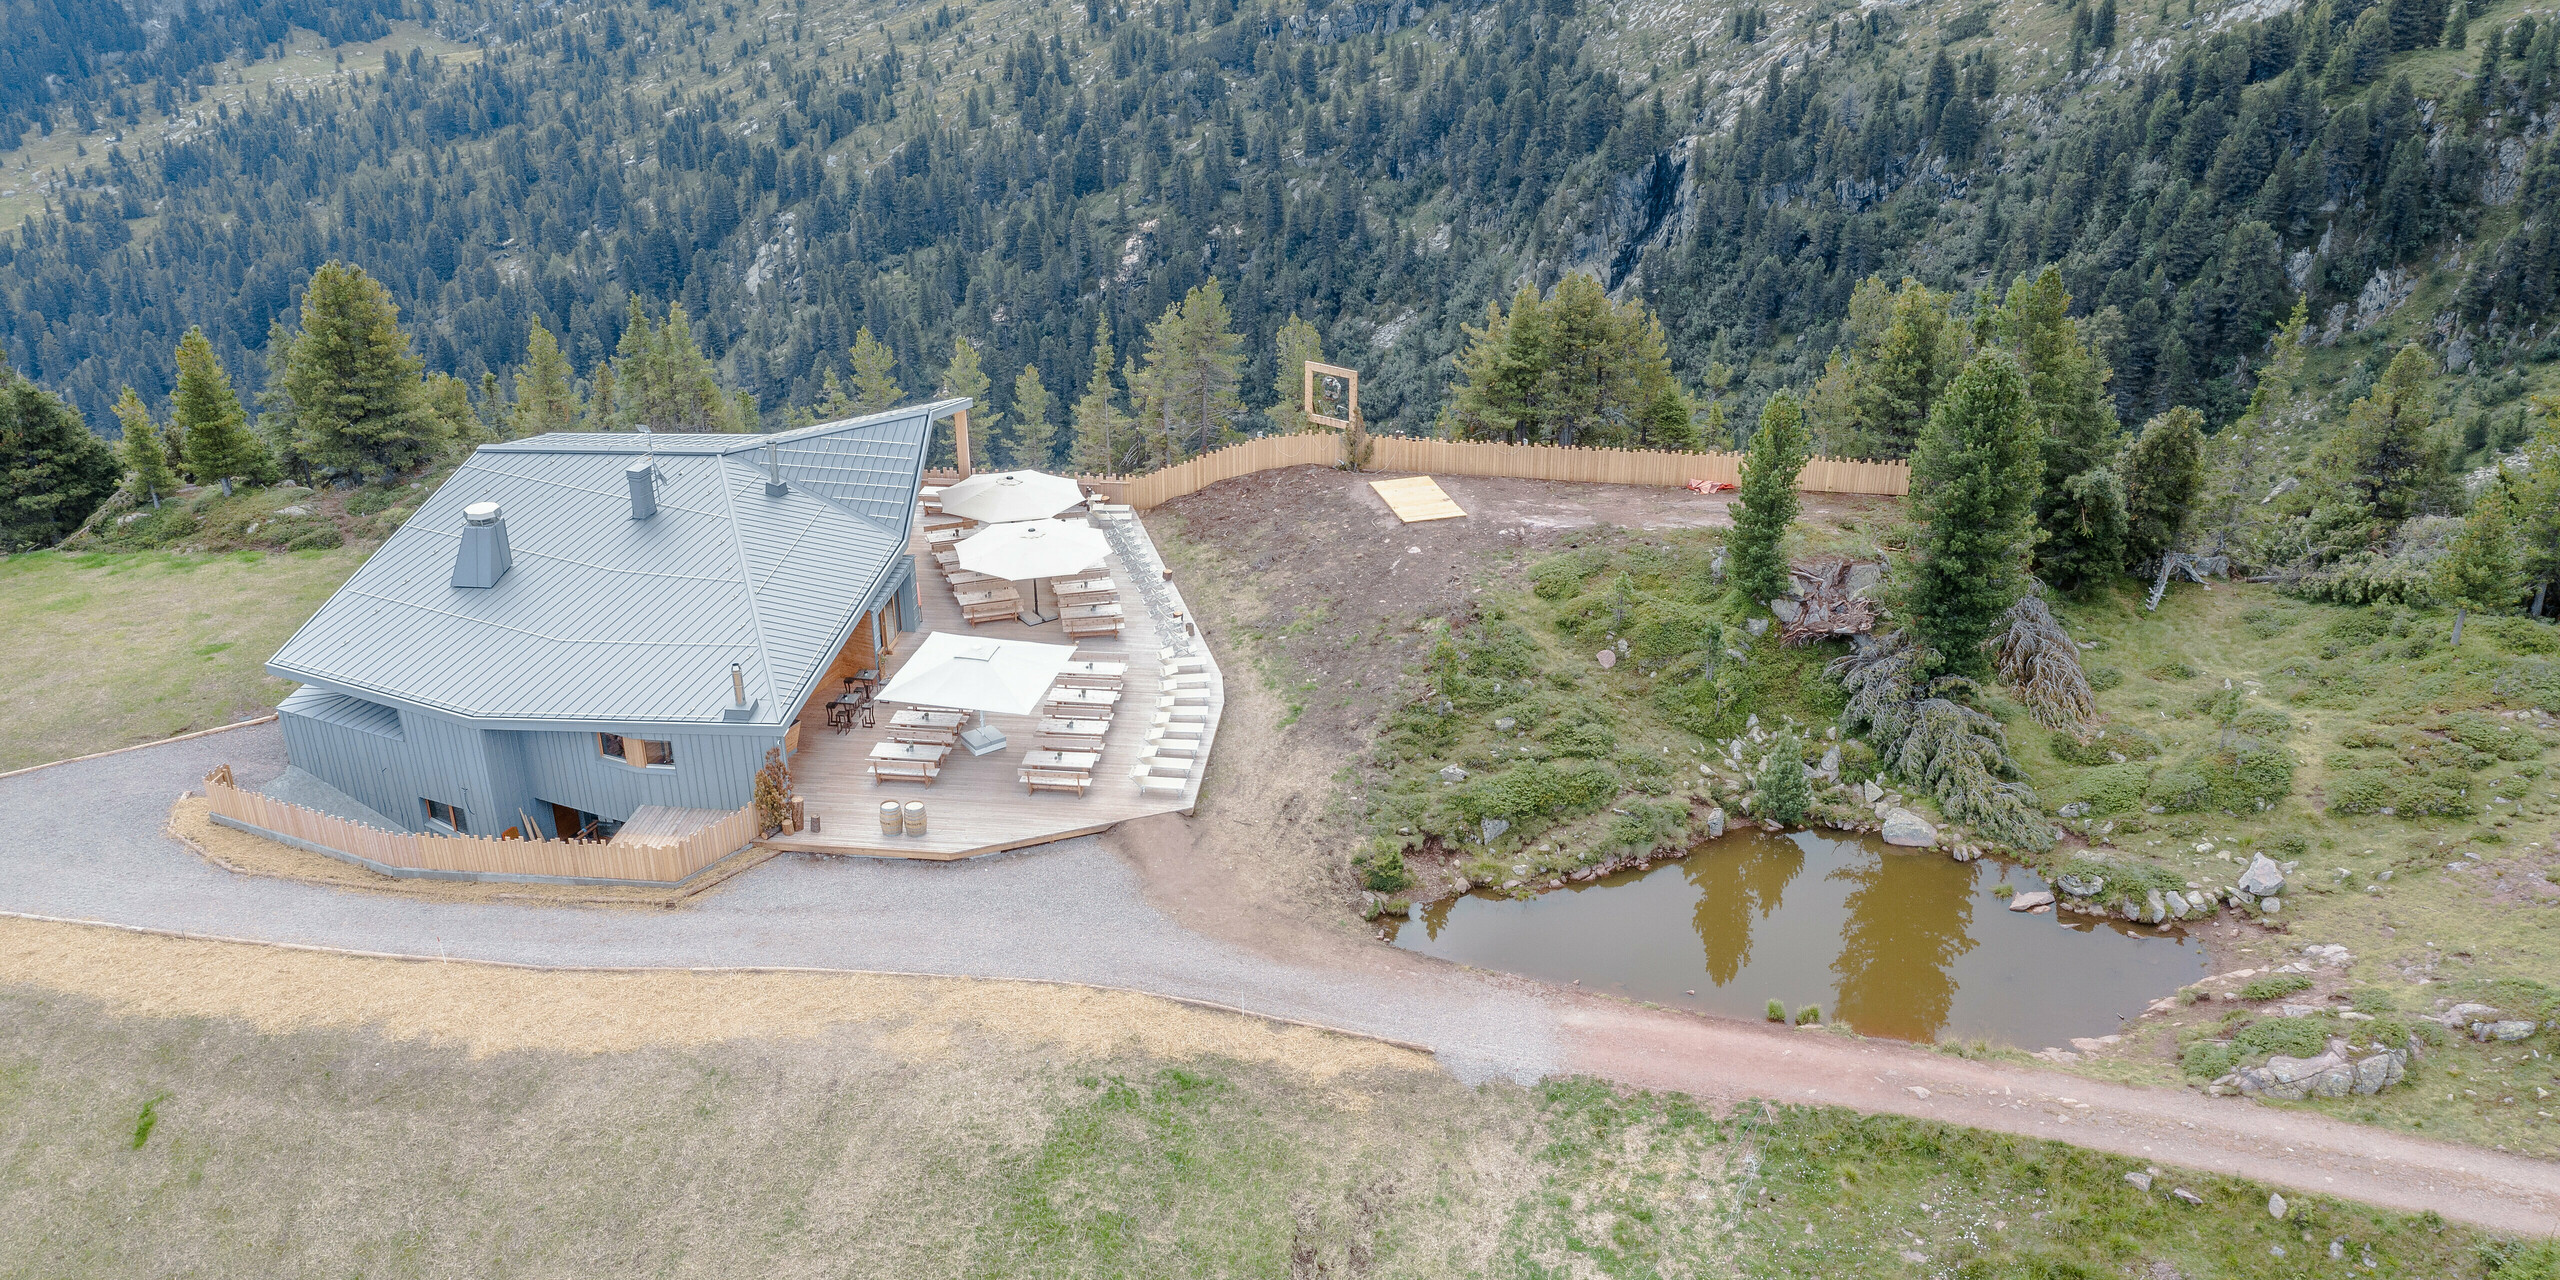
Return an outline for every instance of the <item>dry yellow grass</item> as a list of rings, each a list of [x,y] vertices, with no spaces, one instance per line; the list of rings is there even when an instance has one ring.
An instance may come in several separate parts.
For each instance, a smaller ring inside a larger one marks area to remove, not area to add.
[[[270,1035],[333,1027],[369,1027],[389,1038],[458,1046],[475,1060],[515,1049],[592,1054],[754,1039],[809,1038],[841,1025],[864,1024],[887,1050],[909,1061],[936,1061],[960,1053],[959,1042],[996,1043],[1052,1061],[1098,1061],[1135,1052],[1175,1060],[1209,1055],[1286,1067],[1319,1080],[1376,1068],[1434,1071],[1428,1055],[1378,1041],[1197,1007],[1149,995],[1045,983],[835,973],[663,970],[546,970],[461,961],[412,960],[141,933],[102,926],[0,917],[0,980],[97,1000],[120,1017],[232,1018]]]

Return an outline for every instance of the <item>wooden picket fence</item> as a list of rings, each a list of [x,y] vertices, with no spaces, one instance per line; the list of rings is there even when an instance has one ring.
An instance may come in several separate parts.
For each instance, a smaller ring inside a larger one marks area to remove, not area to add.
[[[242,824],[400,870],[674,883],[750,844],[761,834],[759,816],[750,805],[686,836],[590,841],[543,839],[531,840],[384,831],[237,787],[226,764],[206,776],[205,789],[213,813]]]
[[[1377,436],[1369,468],[1376,471],[1491,476],[1575,482],[1680,487],[1695,481],[1738,484],[1744,455],[1514,444]],[[1341,438],[1336,432],[1318,431],[1246,440],[1144,475],[1078,477],[1083,486],[1139,509],[1149,509],[1227,479],[1266,470],[1303,465],[1334,466],[1341,462]],[[1799,491],[1902,497],[1910,491],[1909,463],[1814,457],[1805,464],[1798,481]]]

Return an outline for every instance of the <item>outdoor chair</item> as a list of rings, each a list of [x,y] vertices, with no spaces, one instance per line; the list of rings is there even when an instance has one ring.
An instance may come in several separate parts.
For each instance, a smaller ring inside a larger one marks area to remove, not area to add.
[[[1154,774],[1144,764],[1133,769],[1131,776],[1141,794],[1179,794],[1187,787],[1188,777],[1170,777]]]

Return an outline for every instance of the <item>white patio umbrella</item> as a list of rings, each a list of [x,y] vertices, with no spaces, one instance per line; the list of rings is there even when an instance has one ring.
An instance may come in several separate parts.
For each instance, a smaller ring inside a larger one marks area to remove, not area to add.
[[[960,736],[974,756],[1005,749],[1003,733],[985,724],[984,713],[1027,715],[1039,709],[1049,689],[1075,654],[1075,647],[938,632],[928,633],[913,655],[877,696],[881,701],[978,711],[977,724]]]
[[[1039,583],[1050,578],[1078,573],[1104,562],[1110,550],[1105,534],[1089,526],[1053,520],[1030,520],[989,526],[956,544],[960,568],[1014,581],[1033,581],[1033,590],[1021,620],[1032,625],[1051,620],[1055,615],[1040,610]]]
[[[943,488],[940,501],[943,512],[986,523],[999,523],[1046,519],[1086,500],[1075,480],[1028,470],[973,475]]]

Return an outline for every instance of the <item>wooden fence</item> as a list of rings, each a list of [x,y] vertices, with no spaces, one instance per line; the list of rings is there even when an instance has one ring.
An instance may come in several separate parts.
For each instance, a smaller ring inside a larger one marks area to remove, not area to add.
[[[1576,482],[1678,487],[1695,480],[1737,484],[1744,455],[1530,445],[1377,436],[1369,469],[1378,471],[1493,476]],[[1078,477],[1084,486],[1139,509],[1149,509],[1223,480],[1260,471],[1302,465],[1334,466],[1341,461],[1341,436],[1328,430],[1251,439],[1139,476]],[[1907,496],[1910,483],[1909,463],[1816,458],[1807,461],[1797,482],[1800,491],[1885,496]]]
[[[755,808],[744,808],[686,836],[603,841],[527,840],[385,831],[236,787],[225,764],[207,776],[205,789],[213,812],[241,824],[355,857],[398,871],[460,873],[496,877],[541,877],[667,883],[680,881],[754,841],[762,832]]]

